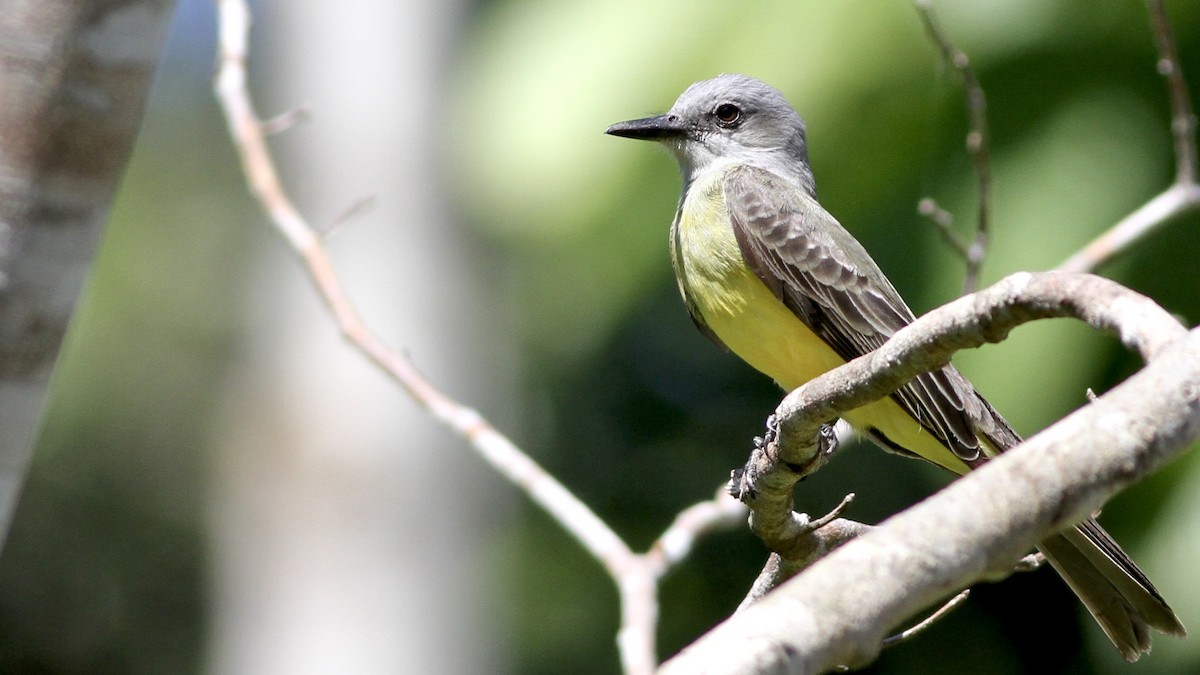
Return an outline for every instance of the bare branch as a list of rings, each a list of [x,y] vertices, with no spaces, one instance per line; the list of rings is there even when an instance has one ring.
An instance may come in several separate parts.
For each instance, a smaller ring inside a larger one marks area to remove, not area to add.
[[[708,533],[743,525],[749,510],[741,502],[727,494],[725,490],[721,488],[713,499],[696,504],[679,513],[671,524],[650,547],[647,556],[657,558],[658,576],[665,575],[674,566],[686,558],[699,538]]]
[[[1094,270],[1162,226],[1185,214],[1200,210],[1200,185],[1176,183],[1128,215],[1107,231],[1058,266],[1058,270],[1070,272],[1085,272]]]
[[[306,105],[293,108],[277,116],[261,122],[262,132],[264,135],[269,136],[281,133],[290,129],[298,124],[311,120],[311,109]]]
[[[823,426],[850,410],[886,396],[917,375],[946,365],[955,351],[1003,340],[1013,327],[1039,318],[1075,317],[1099,329],[1115,332],[1126,346],[1137,351],[1147,360],[1181,335],[1185,330],[1171,315],[1149,299],[1114,282],[1099,277],[1059,272],[1013,274],[991,287],[931,311],[897,333],[881,348],[811,381],[788,394],[774,413],[779,422],[779,444],[793,452],[817,453]],[[762,480],[749,488],[761,491],[769,488],[775,474],[792,471],[784,465],[761,469]]]
[[[1189,332],[1148,299],[1096,277],[1050,273],[1038,275],[1015,275],[990,288],[937,309],[915,322],[874,353],[840,368],[791,393],[777,412],[783,432],[794,417],[813,415],[805,424],[816,433],[828,413],[859,405],[920,371],[943,364],[951,350],[998,340],[1017,323],[1041,317],[1076,316],[1092,325],[1117,332],[1123,342],[1150,360],[1147,366],[1113,390],[923,502],[895,516],[838,549],[748,609],[733,616],[662,667],[662,673],[794,672],[822,672],[843,664],[857,666],[873,660],[887,631],[956,588],[1012,571],[1012,562],[1045,536],[1090,514],[1111,495],[1166,463],[1200,437],[1200,329]],[[798,404],[810,400],[810,410]]]
[[[217,0],[220,16],[220,60],[215,89],[252,192],[286,242],[301,259],[310,278],[346,340],[438,420],[467,440],[482,459],[524,492],[601,563],[617,585],[623,614],[617,640],[625,673],[652,673],[657,663],[655,636],[658,617],[657,582],[690,551],[696,539],[709,531],[741,522],[747,509],[724,494],[683,511],[646,554],[638,554],[583,503],[481,415],[446,395],[420,374],[404,354],[390,347],[363,322],[335,273],[322,243],[329,233],[313,229],[295,207],[281,183],[264,137],[273,125],[260,121],[250,99],[246,79],[247,42],[250,16],[244,0]],[[363,199],[335,222],[335,227],[371,203]]]
[[[376,201],[374,196],[369,196],[360,199],[354,202],[325,227],[319,231],[321,239],[327,241],[340,230],[344,226],[357,217],[370,210],[374,207]]]
[[[1171,127],[1176,158],[1176,173],[1173,185],[1131,213],[1061,264],[1057,268],[1064,271],[1084,272],[1096,269],[1149,234],[1184,214],[1200,210],[1200,185],[1198,181],[1196,128],[1197,119],[1191,103],[1172,31],[1162,0],[1147,0],[1158,56],[1157,71],[1166,78],[1172,119]]]
[[[626,566],[633,553],[621,539],[584,504],[475,411],[448,397],[422,376],[403,354],[389,347],[363,322],[338,280],[318,236],[294,207],[280,182],[263,136],[263,127],[252,106],[246,86],[246,62],[249,13],[243,0],[219,0],[221,57],[216,83],[217,93],[250,186],[277,229],[303,261],[309,276],[337,322],[345,339],[394,380],[437,419],[469,441],[482,458],[520,488],[613,573]]]
[[[990,235],[991,188],[990,145],[986,96],[966,54],[951,42],[936,20],[930,0],[914,0],[914,4],[930,38],[938,48],[944,62],[958,73],[962,81],[969,124],[966,146],[975,166],[977,181],[978,201],[975,233],[969,244],[950,228],[949,214],[940,209],[926,211],[925,206],[937,204],[930,199],[922,200],[919,209],[922,214],[930,217],[964,259],[966,267],[962,294],[972,293],[978,286],[981,269],[986,253]]]

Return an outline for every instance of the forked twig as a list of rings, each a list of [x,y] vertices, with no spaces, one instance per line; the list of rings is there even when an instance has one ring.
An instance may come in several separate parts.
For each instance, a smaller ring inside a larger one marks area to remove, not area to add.
[[[914,0],[914,4],[930,38],[938,48],[944,62],[958,73],[962,81],[969,124],[966,146],[975,166],[978,197],[975,234],[968,240],[951,228],[953,220],[948,212],[940,209],[932,199],[922,199],[919,205],[919,212],[929,218],[964,259],[966,266],[962,294],[967,294],[977,290],[990,236],[991,189],[990,144],[986,96],[967,55],[952,43],[935,18],[930,0]]]
[[[926,218],[935,225],[946,243],[966,261],[968,257],[970,246],[965,240],[954,228],[954,221],[953,214],[943,208],[932,197],[925,197],[918,201],[918,213]]]
[[[1084,272],[1094,270],[1165,224],[1186,213],[1200,210],[1200,188],[1197,153],[1197,118],[1191,103],[1172,29],[1162,0],[1146,0],[1158,54],[1157,71],[1166,79],[1171,113],[1171,127],[1176,165],[1174,181],[1170,187],[1132,212],[1061,264],[1058,270]]]

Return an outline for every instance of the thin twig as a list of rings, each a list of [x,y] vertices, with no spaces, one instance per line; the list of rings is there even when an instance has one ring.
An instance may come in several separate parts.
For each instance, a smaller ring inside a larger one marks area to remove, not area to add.
[[[970,246],[965,240],[954,228],[953,214],[941,207],[933,198],[925,197],[918,202],[918,213],[926,218],[936,226],[944,241],[966,261]]]
[[[1091,272],[1106,263],[1153,231],[1182,215],[1200,210],[1200,185],[1193,183],[1176,183],[1131,213],[1058,266],[1057,270],[1072,272]]]
[[[1149,11],[1159,58],[1156,69],[1166,80],[1169,95],[1176,160],[1176,183],[1194,183],[1197,179],[1197,119],[1191,104],[1187,83],[1183,75],[1172,28],[1162,0],[1145,0]]]
[[[986,96],[966,54],[952,43],[935,18],[930,0],[914,0],[914,4],[930,38],[938,48],[944,62],[958,73],[962,81],[969,126],[966,145],[975,167],[977,180],[978,202],[975,233],[968,244],[957,235],[950,236],[946,220],[932,217],[938,212],[921,210],[922,214],[929,216],[964,259],[966,266],[962,294],[969,294],[978,288],[982,264],[986,256],[990,236],[991,186],[992,180],[990,164],[990,136],[988,124]]]
[[[891,647],[911,639],[930,627],[966,601],[970,593],[970,589],[968,588],[957,594],[924,620],[901,632],[885,638],[881,643],[882,648]]]
[[[1059,265],[1058,270],[1082,272],[1095,270],[1135,243],[1181,215],[1200,210],[1200,173],[1197,156],[1197,118],[1192,106],[1170,23],[1161,0],[1146,0],[1158,53],[1157,70],[1166,79],[1171,113],[1171,127],[1176,165],[1174,182],[1170,187],[1141,206]]]
[[[839,517],[845,512],[856,497],[856,493],[847,493],[837,506],[828,513],[814,520],[810,523],[810,527],[814,530],[824,527]]]
[[[1025,573],[1035,571],[1041,568],[1046,562],[1045,556],[1040,551],[1036,551],[1027,555],[1017,562],[1013,571],[1017,573]]]
[[[292,109],[274,117],[261,122],[263,135],[269,136],[281,133],[290,129],[296,125],[311,120],[311,110],[306,104]]]
[[[376,200],[374,196],[368,196],[360,199],[354,202],[325,227],[320,230],[319,234],[323,240],[327,241],[343,227],[355,218],[363,214],[372,209],[375,205]]]

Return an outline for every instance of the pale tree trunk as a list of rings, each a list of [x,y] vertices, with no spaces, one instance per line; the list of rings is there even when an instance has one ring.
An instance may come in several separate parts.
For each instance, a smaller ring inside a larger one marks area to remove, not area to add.
[[[171,0],[0,0],[0,542],[8,529],[31,454],[52,370],[93,260],[120,173],[128,160],[174,4]]]
[[[273,240],[256,266],[262,274],[247,308],[254,330],[238,379],[225,398],[231,426],[222,443],[213,508],[216,601],[210,673],[458,673],[494,671],[494,645],[483,628],[490,623],[478,607],[487,596],[480,558],[479,500],[488,498],[486,469],[475,465],[467,450],[345,343],[282,240]],[[394,344],[404,346],[421,368],[485,410],[500,406],[479,387],[511,370],[493,349],[502,332],[482,319],[481,283],[446,203],[437,165],[448,57],[462,3],[380,0],[351,3],[258,4],[250,49],[251,89],[263,117],[303,104],[311,110],[311,120],[274,137],[284,180],[302,212],[320,227],[366,197],[374,206],[344,225],[328,243],[331,254],[365,320]]]

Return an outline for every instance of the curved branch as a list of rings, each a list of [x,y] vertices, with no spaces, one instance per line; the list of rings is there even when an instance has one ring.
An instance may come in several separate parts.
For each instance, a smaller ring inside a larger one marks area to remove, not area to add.
[[[1036,319],[1073,316],[1099,329],[1115,332],[1125,346],[1138,352],[1146,361],[1186,332],[1177,320],[1150,299],[1112,281],[1096,276],[1063,272],[1017,273],[978,293],[960,298],[923,316],[899,332],[881,348],[807,383],[786,396],[775,413],[780,422],[780,444],[786,447],[815,447],[821,427],[844,413],[888,395],[919,374],[945,366],[956,351],[1002,341],[1014,327]]]
[[[1200,210],[1200,170],[1197,165],[1196,115],[1192,107],[1171,27],[1162,0],[1146,0],[1159,57],[1156,70],[1166,79],[1172,120],[1171,127],[1176,163],[1175,182],[1167,189],[1122,219],[1097,238],[1059,265],[1058,269],[1064,271],[1085,272],[1094,270],[1162,226],[1185,214]]]
[[[347,342],[393,380],[436,419],[468,441],[477,454],[537,504],[605,568],[620,593],[621,623],[617,639],[625,673],[651,673],[657,661],[655,642],[658,615],[657,582],[690,551],[695,539],[714,529],[742,521],[746,508],[728,496],[721,496],[684,510],[647,553],[637,553],[581,500],[476,411],[451,398],[423,376],[404,354],[390,346],[365,323],[342,286],[325,249],[323,234],[312,227],[294,205],[280,180],[264,136],[284,124],[290,124],[297,116],[288,114],[282,122],[263,122],[255,111],[247,86],[246,68],[250,15],[245,0],[218,0],[220,60],[214,86],[249,186],[277,230],[303,262],[308,275]]]
[[[1034,319],[1070,316],[1119,335],[1124,344],[1148,360],[1186,331],[1172,316],[1149,299],[1105,278],[1053,272],[1014,275],[989,288],[929,313],[899,333],[879,350],[814,380],[786,396],[772,417],[767,440],[760,439],[745,468],[737,474],[734,491],[750,506],[752,530],[781,560],[767,565],[747,600],[758,598],[866,528],[861,525],[849,535],[844,522],[836,529],[810,527],[806,516],[794,513],[793,488],[798,481],[822,467],[833,449],[829,423],[849,411],[888,395],[917,375],[945,365],[956,350],[1003,340],[1012,328]]]
[[[1042,538],[1092,512],[1117,491],[1160,467],[1200,437],[1200,329],[1188,332],[1151,301],[1112,282],[1089,276],[1048,273],[1013,276],[976,295],[964,297],[917,320],[878,351],[829,373],[790,394],[778,410],[782,420],[817,430],[821,420],[884,394],[922,370],[942,365],[954,350],[1000,340],[1014,325],[1037,318],[1070,315],[1117,334],[1151,362],[1121,385],[916,506],[893,517],[835,551],[744,612],[740,612],[672,659],[660,672],[763,673],[822,672],[841,665],[862,665],[875,657],[887,632],[915,613],[979,579],[1005,575],[1020,556]]]

